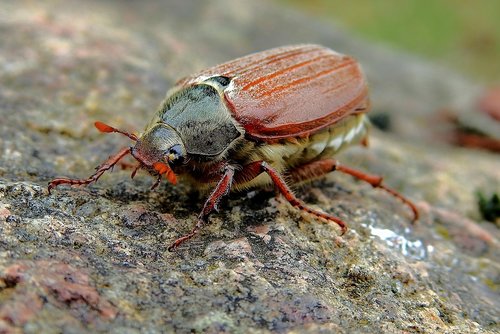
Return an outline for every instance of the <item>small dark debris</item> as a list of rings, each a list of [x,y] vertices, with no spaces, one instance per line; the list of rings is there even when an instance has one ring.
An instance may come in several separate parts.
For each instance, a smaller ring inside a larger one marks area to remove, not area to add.
[[[392,123],[391,118],[389,114],[384,112],[381,112],[377,113],[369,114],[369,118],[372,124],[379,129],[385,132],[391,131],[392,127]]]
[[[493,222],[498,224],[500,221],[500,200],[499,196],[495,192],[489,199],[482,193],[478,191],[477,197],[478,195],[478,203],[480,212],[483,218],[488,221]]]

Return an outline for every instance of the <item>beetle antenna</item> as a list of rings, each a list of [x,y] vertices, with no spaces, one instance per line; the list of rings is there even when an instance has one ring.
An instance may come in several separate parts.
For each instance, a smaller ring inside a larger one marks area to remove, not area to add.
[[[108,133],[113,133],[113,132],[122,134],[126,136],[135,141],[139,140],[138,139],[138,138],[135,134],[129,133],[125,131],[117,129],[102,122],[98,121],[97,120],[94,124],[97,129],[101,132]]]

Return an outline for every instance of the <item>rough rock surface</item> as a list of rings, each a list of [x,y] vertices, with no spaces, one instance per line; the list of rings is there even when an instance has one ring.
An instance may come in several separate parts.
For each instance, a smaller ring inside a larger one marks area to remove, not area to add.
[[[480,220],[476,192],[499,193],[499,157],[490,153],[453,148],[442,144],[434,131],[436,109],[450,107],[467,112],[481,88],[454,74],[414,58],[361,42],[337,27],[258,1],[178,1],[163,2],[93,1],[2,2],[0,22],[0,333],[72,332],[252,332],[427,333],[491,333],[499,331],[499,231],[495,225]],[[342,162],[386,177],[386,182],[416,201],[423,217],[412,227],[408,209],[392,197],[343,175],[333,175],[296,191],[304,201],[336,214],[348,222],[351,231],[339,238],[337,228],[308,220],[272,194],[260,191],[232,195],[201,235],[174,253],[166,251],[170,242],[190,229],[204,198],[186,185],[175,187],[163,184],[155,191],[148,191],[153,180],[144,173],[131,180],[128,171],[115,170],[88,188],[60,188],[47,195],[46,182],[57,176],[84,177],[109,155],[128,143],[124,137],[99,135],[92,125],[98,119],[122,128],[140,131],[174,81],[186,74],[250,52],[297,42],[319,43],[358,57],[366,69],[372,87],[374,111],[390,115],[393,132],[373,132],[370,150],[354,148],[339,157]]]

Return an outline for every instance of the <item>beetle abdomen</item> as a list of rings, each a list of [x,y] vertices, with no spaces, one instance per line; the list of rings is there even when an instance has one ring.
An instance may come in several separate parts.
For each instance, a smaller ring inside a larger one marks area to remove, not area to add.
[[[300,163],[307,162],[314,160],[319,160],[323,158],[332,157],[339,152],[348,146],[359,143],[365,139],[368,133],[369,122],[367,116],[364,114],[358,114],[347,117],[336,123],[325,130],[310,137],[308,145],[304,149],[302,157],[298,157]]]
[[[367,132],[368,120],[365,114],[359,114],[347,117],[331,126],[308,137],[294,141],[288,141],[281,143],[268,144],[256,148],[256,154],[261,155],[263,160],[274,162],[278,162],[283,161],[283,168],[286,169],[307,163],[311,161],[333,156],[347,146],[358,143],[366,136]]]

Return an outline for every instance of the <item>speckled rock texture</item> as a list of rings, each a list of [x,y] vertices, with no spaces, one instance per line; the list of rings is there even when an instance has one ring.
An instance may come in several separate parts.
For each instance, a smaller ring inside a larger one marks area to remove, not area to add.
[[[477,191],[490,195],[500,190],[499,155],[447,146],[440,136],[440,120],[434,116],[442,107],[471,113],[481,87],[460,76],[415,58],[363,42],[337,27],[263,1],[178,1],[163,2],[95,1],[1,2],[0,15],[0,333],[151,333],[186,332],[405,333],[499,333],[499,231],[496,225],[482,220],[477,203]],[[350,231],[340,238],[337,228],[303,217],[280,197],[261,190],[232,195],[199,236],[173,253],[166,250],[174,239],[190,230],[205,196],[184,183],[174,187],[164,183],[154,191],[148,190],[154,180],[142,172],[131,181],[129,171],[116,169],[88,188],[59,187],[49,196],[45,185],[56,176],[83,177],[90,175],[94,167],[129,142],[123,136],[99,134],[92,126],[95,119],[132,131],[141,131],[175,80],[195,71],[255,51],[298,42],[318,43],[357,57],[366,69],[373,96],[373,113],[390,117],[391,132],[372,131],[370,149],[354,148],[337,157],[345,164],[385,176],[386,183],[417,202],[422,218],[412,226],[410,210],[393,197],[344,175],[334,175],[295,190],[305,202],[337,215],[349,223]]]

